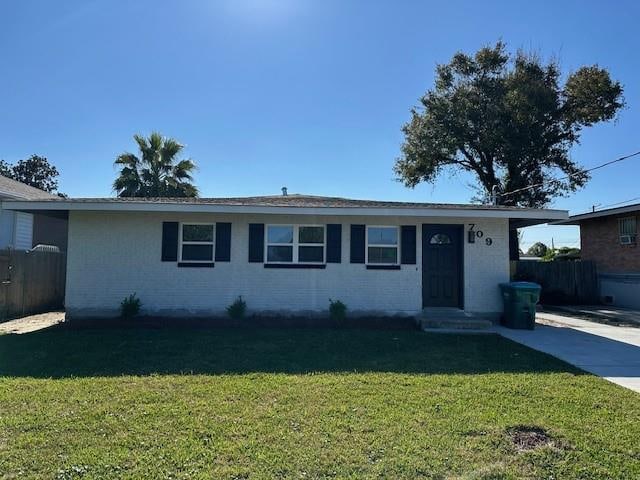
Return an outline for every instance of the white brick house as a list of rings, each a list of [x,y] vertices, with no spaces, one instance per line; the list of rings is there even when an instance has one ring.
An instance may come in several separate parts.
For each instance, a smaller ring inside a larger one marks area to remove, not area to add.
[[[502,310],[498,284],[509,279],[508,229],[567,218],[566,211],[473,205],[460,205],[371,201],[297,195],[260,197],[197,199],[58,199],[47,201],[3,201],[4,208],[22,211],[68,211],[69,223],[66,307],[69,318],[117,316],[122,298],[135,292],[143,303],[143,314],[187,317],[223,315],[226,307],[241,295],[251,312],[326,313],[330,298],[343,301],[352,314],[415,314],[429,306],[454,308],[494,317]]]

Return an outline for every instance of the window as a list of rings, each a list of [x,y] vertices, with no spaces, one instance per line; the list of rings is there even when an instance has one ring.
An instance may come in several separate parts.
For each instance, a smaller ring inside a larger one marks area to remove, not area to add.
[[[181,224],[180,241],[180,262],[213,262],[214,258],[214,224],[199,224]]]
[[[439,233],[432,236],[429,243],[432,244],[442,245],[447,244],[451,244],[451,240],[449,236],[445,234],[444,234]]]
[[[367,264],[371,264],[394,265],[398,264],[398,237],[399,239],[398,227],[378,226],[367,227]]]
[[[632,244],[636,244],[636,238],[637,234],[636,227],[636,217],[627,217],[619,219],[619,231],[620,243],[624,245]]]
[[[294,237],[293,226],[278,226],[274,225],[267,228],[267,262],[281,263],[284,262],[293,262],[293,241]]]
[[[322,264],[325,260],[325,227],[313,225],[268,225],[266,231],[266,255],[267,263],[305,263]]]

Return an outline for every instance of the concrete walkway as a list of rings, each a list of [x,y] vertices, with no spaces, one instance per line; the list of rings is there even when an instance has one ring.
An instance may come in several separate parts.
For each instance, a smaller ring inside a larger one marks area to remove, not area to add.
[[[493,327],[500,335],[532,348],[549,354],[621,386],[640,392],[640,328],[612,326],[556,314],[538,313],[536,329],[532,331],[522,330],[514,330],[503,327]]]
[[[56,311],[24,317],[1,323],[0,324],[0,334],[20,334],[29,333],[51,327],[64,321],[65,317],[65,313],[61,311]]]

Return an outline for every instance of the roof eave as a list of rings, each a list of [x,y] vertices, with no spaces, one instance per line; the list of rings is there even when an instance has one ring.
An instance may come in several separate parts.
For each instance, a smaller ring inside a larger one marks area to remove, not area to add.
[[[564,226],[569,226],[580,225],[580,220],[572,219],[570,216],[569,218],[565,220],[561,220],[550,222],[550,226],[551,225],[557,226],[555,225]]]
[[[593,212],[590,212],[572,216],[565,220],[554,222],[554,225],[580,225],[581,222],[589,220],[611,216],[621,215],[627,213],[636,212],[640,211],[640,204],[634,204],[621,207],[612,208]]]
[[[303,207],[281,206],[258,206],[170,203],[153,203],[133,202],[129,203],[103,202],[77,202],[60,200],[52,201],[11,201],[2,201],[2,207],[10,210],[31,211],[48,211],[55,210],[78,211],[166,212],[213,213],[238,214],[268,214],[358,216],[395,216],[485,218],[494,218],[527,219],[533,224],[546,223],[550,221],[567,219],[567,212],[563,210],[554,210],[532,209],[521,210],[489,208],[485,209],[473,208],[430,208],[408,207]]]

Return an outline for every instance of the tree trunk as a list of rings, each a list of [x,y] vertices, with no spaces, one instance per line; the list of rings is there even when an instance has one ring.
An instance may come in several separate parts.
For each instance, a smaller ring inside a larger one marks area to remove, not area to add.
[[[517,261],[520,259],[519,254],[519,249],[518,232],[516,228],[509,228],[509,257],[510,261]]]

